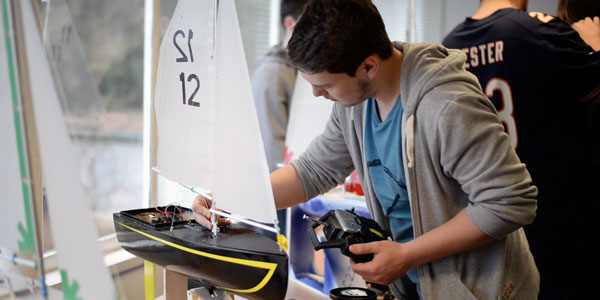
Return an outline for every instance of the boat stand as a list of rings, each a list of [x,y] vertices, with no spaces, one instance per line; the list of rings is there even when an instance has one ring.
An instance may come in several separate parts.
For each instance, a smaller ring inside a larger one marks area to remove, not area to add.
[[[225,300],[229,300],[240,299],[232,295],[222,290],[212,290],[212,294],[207,288],[201,287],[199,288],[191,289],[187,291],[188,300]]]
[[[148,261],[144,261],[144,276],[145,300],[226,300],[243,299],[245,298],[235,297],[231,294],[219,289],[211,289],[203,287],[188,289],[188,277],[176,271],[165,269],[164,274],[164,294],[156,299],[155,294],[155,264]]]

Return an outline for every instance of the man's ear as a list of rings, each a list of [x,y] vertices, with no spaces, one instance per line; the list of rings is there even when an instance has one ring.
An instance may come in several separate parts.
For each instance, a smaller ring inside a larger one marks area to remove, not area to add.
[[[371,55],[366,58],[363,61],[360,66],[360,67],[369,79],[374,79],[377,74],[380,64],[380,62],[375,55]]]
[[[296,21],[293,16],[287,15],[289,16],[284,17],[283,21],[283,25],[286,30],[291,30],[294,25],[295,25]]]

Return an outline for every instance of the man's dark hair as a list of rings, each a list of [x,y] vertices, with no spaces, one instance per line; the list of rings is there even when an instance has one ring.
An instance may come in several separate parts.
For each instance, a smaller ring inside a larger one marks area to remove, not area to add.
[[[393,47],[387,35],[383,21],[379,13],[370,0],[311,0],[306,6],[304,12],[295,26],[287,47],[290,59],[301,71],[311,74],[326,71],[330,73],[345,73],[353,77],[358,67],[366,57],[376,53],[383,61],[391,56]]]
[[[600,16],[600,0],[559,0],[558,6],[558,10],[557,14],[559,18],[569,23],[574,23],[587,17]]]
[[[290,16],[294,18],[294,20],[298,20],[303,11],[304,8],[308,0],[282,0],[280,6],[280,20],[282,24],[283,24],[285,17]]]

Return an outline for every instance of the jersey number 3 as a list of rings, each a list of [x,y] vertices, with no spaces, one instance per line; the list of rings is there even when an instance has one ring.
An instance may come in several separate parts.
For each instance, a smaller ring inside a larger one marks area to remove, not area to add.
[[[513,116],[513,102],[511,89],[509,85],[505,80],[498,78],[492,78],[487,84],[485,88],[485,92],[487,97],[491,99],[494,95],[494,92],[498,92],[500,96],[501,106],[497,111],[500,118],[504,126],[505,130],[508,134],[510,138],[511,145],[516,149],[517,148],[518,138],[516,125],[515,120]]]

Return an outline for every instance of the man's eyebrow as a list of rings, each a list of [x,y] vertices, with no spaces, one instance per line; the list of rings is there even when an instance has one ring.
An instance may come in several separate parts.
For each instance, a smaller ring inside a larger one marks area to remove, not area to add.
[[[324,88],[322,89],[330,87],[331,85],[330,83],[326,83],[324,84],[319,85],[315,84],[311,84],[315,87],[320,88]]]

